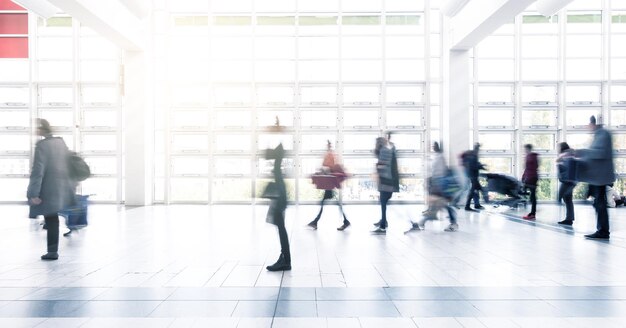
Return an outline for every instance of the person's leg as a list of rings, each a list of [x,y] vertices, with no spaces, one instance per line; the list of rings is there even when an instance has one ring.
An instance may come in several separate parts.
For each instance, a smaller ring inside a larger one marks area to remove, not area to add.
[[[386,214],[387,204],[392,195],[392,193],[391,192],[387,192],[381,191],[380,194],[381,215],[380,228],[382,229],[386,229],[387,227],[387,221]]]
[[[45,223],[47,227],[47,253],[58,253],[59,235],[59,218],[57,213],[44,216]]]
[[[535,215],[536,213],[536,207],[537,203],[536,194],[536,186],[531,186],[529,187],[530,193],[531,211],[529,214],[531,215]]]
[[[280,242],[281,248],[281,253],[287,264],[291,264],[290,248],[287,231],[285,226],[284,211],[279,211],[281,212],[276,214],[280,217],[278,218],[277,223]]]
[[[594,190],[596,191],[594,204],[595,204],[597,215],[597,231],[608,236],[610,232],[609,225],[609,220],[607,207],[606,190],[606,185],[600,186],[594,186]]]
[[[317,223],[320,219],[323,211],[323,207],[326,200],[332,198],[332,190],[325,190],[324,194],[320,203],[320,208],[319,212],[313,221],[313,222]]]
[[[574,209],[573,198],[573,189],[575,188],[575,184],[573,183],[567,183],[564,192],[563,199],[565,203],[566,207],[566,218],[564,219],[574,221],[575,219]]]
[[[470,206],[472,199],[476,199],[475,198],[474,194],[475,192],[473,180],[474,179],[470,179],[469,188],[469,190],[466,201],[465,208],[469,210]]]
[[[343,226],[346,227],[351,224],[347,218],[343,209],[342,202],[342,197],[341,192],[339,189],[337,196],[338,207],[341,215],[342,215],[343,219]]]

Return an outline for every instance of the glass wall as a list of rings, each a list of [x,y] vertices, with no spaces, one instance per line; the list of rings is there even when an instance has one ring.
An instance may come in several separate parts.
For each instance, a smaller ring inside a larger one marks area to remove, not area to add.
[[[64,139],[69,148],[81,152],[90,166],[93,176],[81,184],[80,194],[91,194],[94,201],[122,202],[121,145],[120,87],[119,83],[120,51],[115,46],[68,16],[57,16],[46,20],[29,14],[29,47],[28,58],[0,58],[0,142],[3,146],[0,152],[0,177],[3,187],[1,201],[24,201],[29,176],[34,145],[37,139],[32,136],[35,131],[34,122],[36,118],[43,118],[48,120],[58,136]]]
[[[543,200],[555,200],[558,187],[554,162],[557,155],[557,143],[565,141],[573,148],[582,148],[590,145],[591,135],[586,128],[591,114],[601,118],[602,122],[613,131],[616,154],[616,171],[621,176],[625,176],[626,169],[618,164],[624,161],[621,149],[626,148],[624,117],[626,103],[624,99],[624,75],[620,66],[626,56],[620,48],[626,31],[625,6],[623,1],[586,1],[576,0],[553,17],[545,17],[534,11],[533,6],[479,44],[475,50],[474,62],[476,75],[473,82],[474,137],[483,144],[483,159],[488,165],[489,171],[521,177],[524,167],[524,144],[531,143],[540,156],[540,177],[538,197]],[[583,198],[583,188],[578,188],[576,197]]]
[[[393,131],[392,140],[398,148],[402,190],[393,199],[409,201],[423,201],[426,145],[433,138],[439,138],[440,73],[441,69],[440,15],[437,6],[420,1],[397,0],[337,1],[302,0],[277,3],[273,1],[176,1],[168,1],[165,41],[168,52],[162,70],[166,76],[168,95],[156,124],[156,163],[163,162],[155,167],[155,202],[252,203],[271,176],[271,162],[263,160],[263,151],[282,142],[290,157],[283,163],[290,200],[300,203],[319,200],[321,195],[310,182],[310,175],[320,167],[327,140],[331,141],[352,177],[346,182],[343,196],[345,201],[363,202],[377,200],[377,191],[372,176],[375,160],[373,152],[375,140],[384,131]],[[278,121],[287,128],[283,134],[269,133],[267,129]]]

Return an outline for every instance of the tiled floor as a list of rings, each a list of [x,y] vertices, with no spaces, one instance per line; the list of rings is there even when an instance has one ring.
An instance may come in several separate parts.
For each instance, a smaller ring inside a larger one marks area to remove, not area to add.
[[[378,207],[366,205],[344,207],[353,225],[343,233],[334,230],[341,222],[338,211],[330,206],[315,231],[304,226],[316,213],[316,206],[293,206],[288,209],[287,218],[293,257],[293,270],[285,273],[270,273],[263,268],[277,259],[279,248],[278,237],[274,227],[265,223],[265,206],[160,206],[131,208],[103,205],[90,206],[90,227],[61,240],[60,259],[54,262],[41,262],[39,257],[45,249],[45,235],[38,220],[27,220],[27,207],[2,205],[4,215],[0,223],[0,327],[407,327],[626,327],[626,208],[610,209],[612,233],[610,242],[584,240],[583,234],[594,231],[595,219],[593,210],[589,204],[576,204],[577,221],[572,229],[555,224],[563,215],[561,206],[540,203],[537,222],[527,222],[518,218],[526,212],[491,206],[481,213],[459,212],[459,232],[443,232],[446,219],[427,223],[426,231],[406,233],[410,218],[418,218],[423,207],[415,205],[392,205],[389,209],[390,227],[387,235],[371,235],[369,230],[379,214]]]

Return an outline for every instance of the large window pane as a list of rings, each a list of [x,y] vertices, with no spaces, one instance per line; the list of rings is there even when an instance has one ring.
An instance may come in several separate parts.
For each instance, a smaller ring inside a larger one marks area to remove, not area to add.
[[[425,75],[424,60],[386,60],[386,76],[387,80],[392,81],[416,81],[425,80]]]
[[[403,134],[397,133],[393,134],[390,140],[394,143],[398,152],[417,152],[423,149],[422,145],[423,143],[422,134]]]
[[[344,128],[356,128],[354,129],[363,128],[373,128],[379,126],[379,112],[370,110],[351,110],[343,112],[343,117]]]
[[[118,70],[119,66],[119,63],[114,61],[106,61],[101,60],[97,61],[81,61],[81,81],[96,81],[98,82],[103,81],[114,82],[119,79],[119,74]]]
[[[4,110],[0,111],[0,130],[4,129],[9,130],[27,130],[30,126],[30,112],[23,110],[18,110],[8,111]]]
[[[74,125],[74,112],[70,110],[61,110],[57,109],[47,110],[39,109],[39,117],[48,120],[53,129],[64,128],[72,128]]]
[[[377,182],[369,177],[355,177],[348,179],[344,182],[343,191],[343,197],[344,201],[364,201],[377,202],[379,198],[379,193],[377,187]]]
[[[28,179],[16,178],[2,178],[2,188],[0,188],[0,198],[4,201],[25,201],[25,191],[28,187],[29,181]]]
[[[38,37],[38,47],[37,52],[38,58],[45,59],[72,59],[73,55],[73,39],[70,37]]]
[[[385,40],[386,53],[385,54],[386,58],[424,58],[424,38],[421,36],[400,36],[396,37],[388,36]]]
[[[522,101],[524,104],[537,105],[541,105],[556,104],[557,100],[557,93],[556,86],[545,86],[541,85],[539,86],[522,86]]]
[[[360,60],[351,60],[349,61],[342,61],[342,79],[345,81],[378,81],[382,80],[382,61]]]
[[[335,127],[337,124],[337,115],[336,110],[308,110],[306,111],[301,111],[301,126],[304,128],[324,128]]]
[[[568,35],[566,38],[566,55],[568,58],[577,57],[600,57],[602,52],[602,40],[601,35]]]
[[[242,176],[251,174],[251,159],[248,157],[233,157],[227,158],[222,157],[213,159],[214,167],[214,174],[218,176]]]
[[[30,102],[30,93],[28,87],[14,87],[0,86],[0,107],[26,107]]]
[[[251,38],[247,37],[212,37],[210,50],[212,59],[250,59],[253,55],[253,42]]]
[[[595,103],[600,104],[600,85],[568,85],[566,88],[566,102],[570,104],[581,105],[593,104]]]
[[[380,103],[380,88],[377,86],[343,86],[343,102],[344,106],[357,105],[375,105]]]
[[[386,118],[386,123],[387,127],[394,128],[413,128],[423,126],[422,121],[423,121],[422,110],[385,110]]]
[[[479,85],[478,94],[478,99],[479,103],[483,104],[494,105],[498,105],[513,104],[513,94],[512,87],[507,85],[503,86],[489,85]]]
[[[588,126],[590,116],[595,115],[597,119],[601,111],[601,108],[592,108],[588,109],[580,108],[575,109],[568,109],[565,114],[566,118],[566,125],[570,127],[577,127],[584,128]]]
[[[379,136],[376,134],[344,134],[344,151],[347,153],[372,153],[375,146],[376,138]]]
[[[229,201],[251,201],[252,184],[250,179],[213,179],[212,198],[212,202]]]
[[[251,126],[252,122],[251,113],[248,111],[233,110],[227,111],[217,111],[215,115],[215,128],[238,129],[247,128]]]
[[[554,151],[556,146],[556,135],[551,133],[540,133],[536,134],[523,134],[522,139],[522,143],[523,145],[527,144],[531,144],[533,146],[533,150],[540,151]]]
[[[203,152],[207,152],[209,148],[208,143],[208,136],[204,134],[173,134],[171,137],[171,150],[174,152],[186,152],[190,153]]]
[[[545,128],[552,127],[556,126],[557,122],[557,113],[555,109],[526,109],[522,111],[522,126],[526,128]]]
[[[176,176],[188,176],[207,175],[209,172],[209,162],[208,158],[200,157],[172,157],[171,162],[171,173]]]
[[[352,174],[361,175],[370,175],[376,171],[375,165],[378,160],[373,156],[366,157],[358,157],[360,158],[348,157],[344,158],[344,165],[347,171]]]
[[[386,100],[387,104],[396,105],[414,105],[418,104],[423,103],[423,87],[416,85],[411,86],[395,85],[388,85],[386,89]]]
[[[486,171],[491,173],[504,174],[510,175],[513,173],[512,162],[513,162],[511,157],[488,157],[484,156],[480,158],[480,162],[486,166]]]
[[[304,104],[318,105],[335,104],[337,101],[337,86],[312,86],[310,87],[300,87],[300,93],[301,103]]]
[[[116,59],[119,55],[119,49],[113,43],[106,39],[102,37],[82,37],[80,40],[80,57],[83,59]]]
[[[291,59],[295,58],[296,43],[295,38],[287,37],[259,37],[254,40],[255,44],[255,58],[260,59]]]
[[[557,181],[556,179],[539,179],[537,190],[537,200],[556,200]]]
[[[0,72],[3,72],[0,75],[0,82],[27,82],[29,79],[29,75],[30,71],[29,66],[29,60],[14,60],[0,59]]]
[[[72,81],[73,77],[73,63],[70,61],[38,61],[38,67],[39,81],[44,82],[67,82]]]
[[[336,37],[302,37],[298,39],[298,56],[302,59],[333,59],[339,57],[339,39]]]
[[[88,128],[113,128],[117,127],[118,114],[117,111],[111,110],[87,110],[82,112],[83,123],[83,127]]]
[[[31,170],[30,162],[28,158],[10,158],[0,157],[0,175],[26,175],[30,174],[30,168]]]
[[[590,33],[594,32],[596,33],[600,33],[602,28],[602,18],[600,12],[576,12],[574,13],[568,13],[567,20],[567,26],[566,28],[568,33]]]
[[[350,59],[357,58],[371,58],[378,59],[382,57],[382,39],[379,37],[344,37],[341,41],[342,58],[346,58]]]
[[[337,138],[335,134],[303,134],[301,138],[301,152],[305,153],[310,152],[325,152],[327,148],[327,142],[330,141],[332,145],[336,145],[336,138]]]
[[[501,128],[510,127],[514,126],[514,118],[515,120],[514,112],[512,108],[499,108],[497,109],[479,109],[477,115],[477,122],[479,127],[490,128]]]
[[[535,58],[539,57],[544,58],[555,58],[558,56],[559,40],[557,36],[547,35],[526,35],[522,37],[522,43],[521,47],[522,53],[522,57],[529,58]],[[512,45],[510,49],[513,49]]]
[[[208,87],[199,85],[197,86],[187,85],[189,86],[174,86],[173,89],[172,101],[173,105],[178,106],[208,106],[209,102],[209,97],[210,93]]]
[[[248,86],[216,86],[213,91],[214,104],[218,106],[240,106],[250,104],[252,100],[252,89]]]
[[[82,194],[86,195],[90,195],[90,200],[97,201],[117,201],[117,194],[118,182],[116,178],[100,178],[94,177],[81,182],[81,189]]]
[[[601,75],[601,68],[602,68],[600,59],[566,59],[566,68],[565,75],[568,80],[600,80],[602,76]]]
[[[257,113],[257,126],[262,127],[267,127],[274,126],[277,118],[281,126],[286,127],[293,127],[294,117],[293,112],[285,110],[280,111],[276,111],[259,110]]]
[[[566,135],[564,142],[567,142],[571,148],[575,149],[588,148],[591,143],[593,136],[592,134],[588,133],[581,133],[571,134],[571,133]]]
[[[208,113],[204,111],[194,110],[174,110],[171,115],[172,115],[170,122],[172,129],[204,129],[208,128],[209,124]]]
[[[626,109],[612,109],[610,115],[611,123],[610,121],[610,126],[617,127],[626,127]]]
[[[626,134],[620,133],[614,133],[613,136],[613,147],[615,151],[624,152],[626,151]]]
[[[227,135],[216,135],[214,139],[214,147],[215,151],[225,153],[242,153],[251,151],[251,139],[250,135],[246,134],[239,134],[235,135],[229,134]]]
[[[559,78],[558,65],[558,61],[555,59],[526,59],[522,61],[522,68],[521,72],[522,78],[527,81],[554,81]]]
[[[282,143],[283,147],[286,151],[290,151],[294,149],[294,135],[276,134],[262,134],[258,136],[257,147],[258,150],[273,149],[277,147],[278,145]]]
[[[5,152],[28,152],[30,149],[30,143],[31,139],[29,134],[0,134],[0,145],[3,145],[1,149],[0,148],[0,153]]]
[[[479,59],[479,70],[478,77],[480,80],[495,81],[509,81],[513,80],[514,76],[514,61],[506,59]]]
[[[256,88],[257,96],[257,103],[264,105],[273,106],[285,106],[293,103],[294,93],[293,87],[287,86],[259,86]]]
[[[108,134],[82,134],[82,150],[90,152],[114,152],[117,148],[117,136]]]
[[[86,161],[90,168],[91,173],[95,175],[116,175],[117,171],[117,157],[85,157],[85,161]]]
[[[402,157],[398,157],[398,170],[400,174],[405,174],[418,175],[423,176],[425,172],[424,161],[422,158]]]
[[[492,35],[494,36],[489,36],[484,39],[478,45],[477,51],[482,58],[488,57],[497,58],[514,58],[514,36],[510,36]]]
[[[208,180],[196,178],[172,178],[170,181],[170,199],[175,202],[180,201],[208,202],[209,196]]]
[[[339,66],[338,61],[334,60],[328,60],[324,61],[320,60],[310,60],[308,61],[298,61],[298,67],[300,80],[305,81],[319,82],[326,81],[337,81],[339,78],[338,69],[339,71]]]
[[[479,133],[478,137],[478,141],[481,145],[481,150],[495,152],[503,152],[512,150],[513,135],[510,133]]]
[[[39,102],[40,106],[53,107],[70,107],[73,103],[73,92],[72,88],[68,87],[40,87],[39,92]]]

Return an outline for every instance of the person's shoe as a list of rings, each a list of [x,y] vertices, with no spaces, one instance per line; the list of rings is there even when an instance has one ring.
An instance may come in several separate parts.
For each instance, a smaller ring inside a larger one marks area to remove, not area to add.
[[[525,220],[536,220],[535,214],[529,214],[523,217],[521,217]]]
[[[411,222],[412,226],[411,227],[407,232],[414,231],[419,231],[424,230],[424,226],[419,224],[418,222]]]
[[[470,208],[472,207],[466,206],[465,209],[465,211],[473,212],[477,212],[477,210]]]
[[[341,226],[336,229],[339,231],[343,231],[351,225],[349,224],[351,223],[347,222],[345,223]]]
[[[377,228],[371,231],[372,233],[379,234],[386,234],[386,230],[385,228],[381,228],[379,225]]]
[[[450,224],[446,229],[445,227],[444,231],[449,232],[453,232],[458,230],[458,224],[454,223],[452,224]]]
[[[41,256],[41,259],[44,260],[57,260],[59,256],[57,252],[49,252]]]
[[[379,227],[381,223],[380,221],[376,222],[372,224],[376,227]]]
[[[313,228],[313,229],[317,229],[317,222],[314,220],[307,224],[307,226]]]
[[[565,219],[565,220],[558,222],[558,224],[563,225],[571,226],[573,224],[573,220],[571,220]]]
[[[482,210],[486,208],[480,205],[476,205],[478,206],[474,206],[474,209],[478,210]]]
[[[281,254],[277,262],[271,265],[266,267],[267,270],[272,272],[279,271],[286,271],[291,270],[291,266],[289,262],[287,262],[282,254]]]
[[[592,234],[585,235],[585,238],[592,239],[599,239],[606,240],[610,239],[610,235],[606,233],[603,233],[599,231],[596,232]]]

